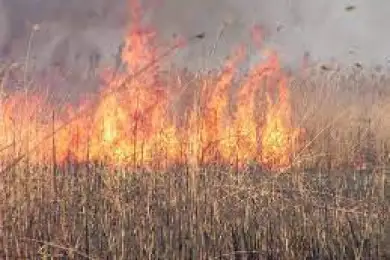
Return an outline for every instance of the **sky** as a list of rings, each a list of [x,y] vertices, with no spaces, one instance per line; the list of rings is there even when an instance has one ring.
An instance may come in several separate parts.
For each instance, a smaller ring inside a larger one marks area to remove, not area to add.
[[[144,6],[148,7],[145,19],[157,28],[162,42],[168,42],[175,35],[189,36],[201,32],[206,32],[206,39],[201,43],[175,53],[175,59],[180,65],[195,69],[219,66],[227,55],[237,46],[242,43],[250,43],[251,28],[255,25],[260,25],[264,32],[264,47],[277,50],[283,62],[292,66],[299,65],[305,52],[309,53],[313,61],[323,62],[336,61],[347,66],[359,62],[366,66],[385,65],[390,61],[390,36],[387,29],[390,22],[390,1],[385,0],[166,0],[143,0]],[[98,53],[103,67],[111,65],[115,59],[115,55],[126,31],[126,25],[129,19],[126,6],[126,0],[0,0],[0,58],[22,59],[30,48],[30,55],[37,69],[43,70],[55,63],[62,63],[75,70],[79,70],[87,66],[91,55]],[[40,24],[39,29],[31,40],[32,24]],[[259,56],[253,54],[250,61],[255,62]]]

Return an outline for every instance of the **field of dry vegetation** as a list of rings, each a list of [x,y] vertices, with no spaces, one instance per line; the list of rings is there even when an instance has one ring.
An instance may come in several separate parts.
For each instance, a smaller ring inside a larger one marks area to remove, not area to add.
[[[161,171],[152,172],[142,169],[136,170],[124,167],[111,168],[99,162],[77,163],[69,161],[63,164],[29,165],[27,158],[9,167],[3,167],[0,185],[0,254],[2,259],[385,259],[390,257],[388,246],[390,242],[389,208],[390,188],[386,180],[390,173],[388,144],[389,138],[389,121],[385,117],[390,111],[389,79],[379,73],[367,73],[360,71],[324,71],[320,69],[311,69],[295,77],[290,83],[294,121],[306,130],[305,146],[300,150],[292,166],[282,171],[270,171],[253,162],[240,168],[214,163],[203,165],[180,164]]]
[[[0,127],[0,259],[7,259],[298,259],[390,259],[390,187],[388,181],[390,174],[390,76],[385,71],[371,71],[360,66],[340,69],[323,66],[312,66],[286,76],[274,55],[246,74],[236,78],[236,55],[220,70],[206,75],[178,70],[162,73],[156,65],[159,61],[153,48],[146,48],[150,33],[137,26],[129,35],[122,56],[129,70],[115,72],[115,77],[105,75],[103,91],[91,96],[86,103],[74,110],[56,100],[50,100],[51,95],[32,91],[37,83],[17,68],[4,66],[1,70]],[[81,114],[82,108],[91,105],[92,115]],[[125,90],[113,95],[119,87]]]

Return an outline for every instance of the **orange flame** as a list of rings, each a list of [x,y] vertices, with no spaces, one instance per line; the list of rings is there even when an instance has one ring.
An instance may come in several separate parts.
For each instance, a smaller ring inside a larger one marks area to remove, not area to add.
[[[107,83],[96,102],[89,101],[78,109],[68,109],[66,113],[52,117],[38,112],[51,111],[43,97],[27,97],[20,93],[14,93],[9,97],[1,99],[0,114],[0,157],[5,161],[27,151],[36,145],[55,129],[65,124],[67,120],[78,114],[85,107],[92,106],[92,114],[78,117],[40,145],[28,156],[29,162],[40,163],[53,162],[62,163],[70,159],[77,162],[96,160],[115,165],[129,165],[133,167],[147,167],[153,169],[163,169],[174,164],[187,163],[203,164],[214,163],[243,166],[249,162],[253,161],[271,169],[290,166],[292,154],[296,151],[296,141],[300,131],[292,126],[289,93],[287,86],[287,78],[282,72],[276,53],[268,52],[267,59],[252,68],[246,76],[236,77],[238,64],[245,56],[244,48],[240,48],[227,62],[217,77],[205,77],[199,82],[200,88],[199,95],[203,103],[198,107],[189,103],[183,120],[173,111],[171,103],[175,96],[171,86],[165,82],[157,62],[153,63],[157,58],[159,50],[154,44],[155,31],[141,25],[139,1],[132,0],[133,25],[126,40],[122,55],[127,68],[126,74],[117,72],[105,77]],[[126,76],[134,74],[145,66],[154,63],[151,67],[138,76],[129,81]],[[253,30],[258,45],[260,36],[259,30]],[[125,88],[119,91],[120,86]]]

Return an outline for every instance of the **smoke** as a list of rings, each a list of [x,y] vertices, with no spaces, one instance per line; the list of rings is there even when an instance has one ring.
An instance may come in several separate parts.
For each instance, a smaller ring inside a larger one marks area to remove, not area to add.
[[[386,12],[390,9],[390,2],[385,0],[272,0],[224,0],[143,0],[147,12],[146,20],[157,28],[162,42],[167,43],[176,35],[187,36],[202,32],[206,32],[206,39],[201,43],[179,51],[174,58],[180,65],[195,69],[212,67],[220,65],[225,57],[237,46],[242,43],[250,43],[250,30],[253,25],[257,24],[262,26],[265,38],[264,47],[275,49],[279,52],[283,62],[289,65],[299,65],[305,53],[309,53],[312,61],[326,61],[333,60],[345,64],[361,63],[368,66],[387,64],[387,56],[390,52],[390,37],[387,33],[386,26],[390,19]],[[99,56],[99,67],[105,67],[115,62],[115,55],[125,33],[128,16],[125,0],[0,0],[0,58],[20,59],[24,57],[33,24],[40,24],[40,31],[35,33],[31,52],[38,71],[59,63],[70,68],[85,67],[92,55]],[[253,53],[251,58],[254,62],[259,57]]]
[[[258,0],[241,1],[247,4],[242,4],[237,1],[231,0],[245,17],[245,25],[253,22],[261,24],[268,30],[267,44],[278,50],[285,62],[296,64],[301,60],[304,53],[309,52],[313,61],[327,61],[334,60],[345,65],[360,62],[368,66],[374,66],[378,64],[385,65],[390,51],[390,37],[387,32],[386,25],[390,20],[388,13],[390,2],[383,0],[374,0],[370,1],[358,0],[276,0],[272,1]]]
[[[241,42],[250,43],[249,32],[251,27],[256,24],[263,26],[265,37],[264,48],[271,48],[277,50],[285,64],[292,66],[299,65],[302,61],[305,53],[309,53],[312,61],[317,62],[336,61],[344,65],[349,65],[358,62],[364,66],[387,65],[390,52],[390,37],[387,32],[387,25],[390,21],[387,10],[390,10],[390,2],[383,0],[366,1],[362,0],[276,0],[270,1],[266,0],[222,1],[197,1],[197,4],[186,5],[189,1],[169,0],[164,8],[158,11],[159,16],[157,24],[162,24],[165,30],[187,32],[197,30],[205,30],[209,32],[209,42],[204,44],[208,49],[216,38],[222,25],[225,24],[224,31],[219,43],[217,56],[225,55],[236,45]],[[199,59],[205,55],[199,50],[193,50],[191,60]],[[174,8],[178,2],[182,2],[178,9]],[[252,59],[256,60],[258,56],[254,55]]]

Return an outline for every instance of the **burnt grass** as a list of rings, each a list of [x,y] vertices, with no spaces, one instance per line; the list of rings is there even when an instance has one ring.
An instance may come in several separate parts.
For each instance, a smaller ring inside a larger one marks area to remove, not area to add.
[[[0,258],[5,259],[315,259],[387,259],[390,254],[387,246],[390,242],[389,207],[389,188],[386,182],[386,167],[368,169],[364,171],[328,171],[321,169],[291,169],[285,172],[268,172],[256,167],[240,170],[217,166],[197,167],[178,167],[165,172],[132,171],[124,169],[110,169],[101,164],[68,165],[64,167],[28,167],[21,163],[2,177],[0,208]]]

